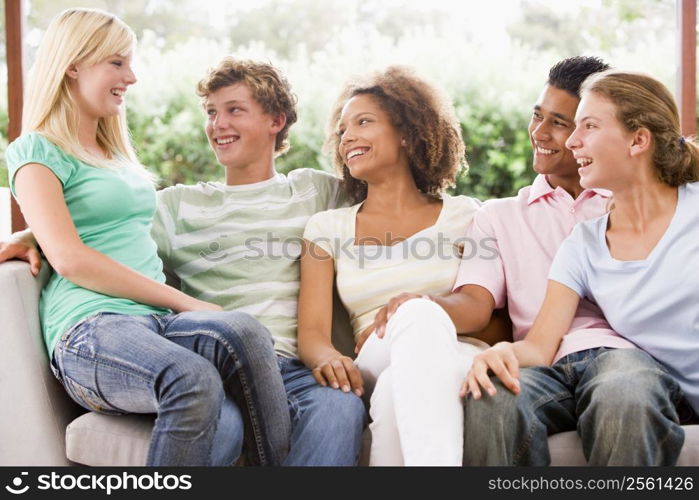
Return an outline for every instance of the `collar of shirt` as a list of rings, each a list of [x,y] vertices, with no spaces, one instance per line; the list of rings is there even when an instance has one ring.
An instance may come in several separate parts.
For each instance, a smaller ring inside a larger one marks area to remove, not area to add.
[[[527,203],[530,205],[542,197],[552,194],[557,190],[563,190],[560,188],[554,188],[549,184],[546,175],[538,174],[531,186]],[[602,189],[592,189],[590,190],[586,189],[579,195],[578,199],[583,199],[587,193],[596,194],[605,198],[609,198],[612,194],[610,191]]]

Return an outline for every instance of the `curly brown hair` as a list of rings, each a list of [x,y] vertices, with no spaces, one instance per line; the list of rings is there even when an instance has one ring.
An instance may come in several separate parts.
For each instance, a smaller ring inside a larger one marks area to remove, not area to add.
[[[286,152],[289,148],[288,135],[289,129],[297,120],[297,113],[296,109],[297,99],[292,92],[288,81],[279,70],[270,64],[251,60],[236,59],[230,56],[224,58],[214,67],[209,69],[206,76],[197,83],[196,94],[205,102],[208,96],[219,89],[241,83],[245,83],[250,90],[254,98],[267,114],[276,117],[283,113],[286,118],[285,126],[277,135],[275,141],[275,151],[277,156]]]
[[[630,133],[645,127],[651,132],[654,144],[653,166],[658,179],[671,186],[676,187],[689,182],[699,181],[699,147],[694,138],[686,138],[682,136],[678,110],[671,93],[663,84],[650,76],[640,73],[611,70],[589,76],[582,85],[581,94],[596,93],[611,101],[616,109],[616,117]]]
[[[352,177],[339,152],[340,139],[337,129],[342,109],[348,100],[357,95],[370,95],[375,98],[381,108],[389,115],[393,125],[404,139],[411,172],[419,191],[429,195],[439,197],[444,189],[453,184],[460,168],[468,168],[465,156],[465,148],[459,123],[450,100],[432,85],[418,76],[409,67],[391,66],[384,70],[370,75],[352,80],[346,84],[333,108],[327,130],[324,151],[333,156],[333,162],[343,180],[344,189],[354,204],[364,200],[367,194],[367,186],[365,182]]]

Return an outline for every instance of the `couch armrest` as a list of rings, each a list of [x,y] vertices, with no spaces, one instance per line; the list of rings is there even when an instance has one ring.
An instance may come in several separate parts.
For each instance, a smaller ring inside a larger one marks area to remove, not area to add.
[[[47,263],[43,262],[41,274],[36,278],[32,277],[27,262],[10,261],[0,264],[0,316],[2,323],[0,330],[0,444],[0,465],[70,465],[65,453],[65,431],[67,424],[84,411],[72,401],[50,371],[48,358],[41,334],[38,311],[40,291],[49,278],[51,270]]]

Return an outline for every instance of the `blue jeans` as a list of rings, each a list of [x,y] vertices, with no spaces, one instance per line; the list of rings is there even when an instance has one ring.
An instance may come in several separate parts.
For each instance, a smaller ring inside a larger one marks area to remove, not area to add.
[[[317,383],[309,369],[299,359],[279,357],[279,366],[287,393],[289,409],[292,423],[291,448],[284,465],[291,466],[352,466],[358,463],[362,440],[362,434],[366,421],[366,412],[362,399],[352,392],[345,393],[340,390],[321,386]]]
[[[520,372],[521,393],[516,397],[493,376],[497,391],[494,397],[484,396],[479,400],[464,398],[464,465],[549,465],[548,435],[576,429],[581,438],[584,454],[590,465],[674,465],[684,444],[684,432],[680,425],[677,408],[683,397],[681,389],[661,364],[640,349],[619,349],[595,348],[571,354],[549,367],[524,368]]]
[[[245,313],[196,311],[178,314],[133,316],[107,313],[100,313],[80,322],[63,335],[55,348],[53,358],[54,372],[72,398],[86,409],[106,414],[157,413],[147,459],[147,465],[230,465],[240,451],[240,430],[243,423],[247,463],[279,466],[287,456],[291,427],[283,384],[280,376],[270,334],[259,322]]]

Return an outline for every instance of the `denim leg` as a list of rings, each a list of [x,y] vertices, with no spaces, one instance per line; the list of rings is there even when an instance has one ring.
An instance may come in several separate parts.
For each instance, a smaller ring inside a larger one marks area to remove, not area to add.
[[[58,377],[72,398],[87,409],[107,414],[140,413],[158,413],[153,430],[146,465],[210,465],[212,444],[224,394],[220,376],[212,364],[200,356],[159,336],[159,322],[152,316],[130,316],[104,313],[96,315],[82,322],[64,335],[57,345],[54,354]]]
[[[479,401],[469,397],[464,398],[464,438],[463,465],[547,465],[551,462],[547,439],[549,434],[575,429],[575,407],[571,390],[565,380],[563,366],[555,365],[552,367],[537,367],[525,368],[520,371],[521,394],[515,395],[502,385],[496,377],[491,378],[498,392],[492,397],[485,394]]]
[[[227,312],[196,311],[163,317],[164,337],[198,354],[210,362],[220,375],[226,394],[236,402],[241,411],[245,425],[245,449],[247,464],[282,465],[289,449],[291,426],[285,389],[279,370],[271,336],[268,330],[248,314],[233,311]]]
[[[321,386],[315,381],[310,370],[297,359],[279,358],[279,364],[287,392],[289,410],[292,421],[291,448],[285,464],[291,466],[309,466],[313,465],[336,466],[351,466],[357,464],[361,447],[363,429],[366,421],[366,412],[362,401],[354,392],[345,393],[340,390]]]
[[[237,404],[229,397],[225,397],[222,403],[220,414],[215,432],[211,454],[211,466],[230,466],[235,464],[240,457],[243,445],[244,427],[243,417]]]
[[[677,383],[656,360],[640,349],[617,349],[613,350],[602,350],[588,366],[577,385],[576,395],[579,416],[578,429],[583,442],[583,450],[590,465],[621,465],[630,466],[653,465],[674,465],[684,444],[684,432],[680,425],[676,407],[683,395]]]

